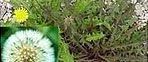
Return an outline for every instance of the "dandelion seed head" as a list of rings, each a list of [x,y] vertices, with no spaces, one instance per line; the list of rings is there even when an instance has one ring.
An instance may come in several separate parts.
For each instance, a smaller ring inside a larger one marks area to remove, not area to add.
[[[5,62],[54,62],[55,60],[54,52],[54,48],[52,46],[51,48],[52,42],[50,40],[41,33],[37,31],[29,30],[25,30],[23,31],[19,31],[14,34],[11,35],[6,41],[3,48],[2,55],[2,61]]]

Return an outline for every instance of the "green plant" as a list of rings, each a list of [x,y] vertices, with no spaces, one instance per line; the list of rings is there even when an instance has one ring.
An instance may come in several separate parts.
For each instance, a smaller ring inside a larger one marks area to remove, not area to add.
[[[58,26],[60,31],[61,41],[59,45],[60,46],[59,53],[59,61],[66,62],[102,62],[102,61],[106,62],[131,61],[135,61],[142,62],[146,61],[147,53],[147,46],[146,48],[148,38],[147,37],[147,26],[146,26],[142,29],[138,30],[136,24],[135,26],[135,22],[137,19],[132,15],[135,15],[134,10],[134,5],[128,2],[130,0],[120,0],[112,1],[110,5],[106,4],[103,0],[77,0],[73,2],[72,1],[74,0],[24,0],[22,1],[12,0],[13,5],[14,3],[14,8],[16,8],[20,5],[21,5],[26,8],[29,12],[29,16],[28,21],[21,25],[25,26],[34,26],[36,25],[47,26],[51,25]],[[6,23],[6,25],[11,26],[11,25],[15,26],[11,23]],[[21,24],[19,24],[15,23],[17,27]],[[42,29],[46,30],[48,28],[46,27]]]

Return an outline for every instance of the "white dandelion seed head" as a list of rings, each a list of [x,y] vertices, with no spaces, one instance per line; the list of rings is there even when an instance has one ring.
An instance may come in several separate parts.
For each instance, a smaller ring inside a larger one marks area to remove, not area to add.
[[[43,34],[37,31],[31,30],[23,30],[21,31],[17,31],[17,32],[13,34],[9,37],[8,38],[5,43],[2,51],[2,62],[55,62],[54,47],[51,47],[52,43],[51,43],[50,39],[46,38],[48,37],[43,36]]]

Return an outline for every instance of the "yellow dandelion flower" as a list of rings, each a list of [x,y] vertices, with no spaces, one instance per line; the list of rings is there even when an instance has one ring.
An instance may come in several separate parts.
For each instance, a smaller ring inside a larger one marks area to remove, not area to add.
[[[15,21],[20,23],[26,21],[27,18],[28,20],[28,11],[24,8],[23,7],[16,9],[14,12],[14,18],[17,20]]]

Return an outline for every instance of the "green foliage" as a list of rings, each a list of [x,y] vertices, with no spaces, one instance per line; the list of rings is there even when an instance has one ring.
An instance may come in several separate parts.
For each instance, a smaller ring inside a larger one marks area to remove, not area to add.
[[[86,11],[87,6],[93,1],[91,0],[77,0],[75,4],[75,11],[79,13]]]
[[[59,58],[60,62],[74,62],[73,56],[70,54],[69,49],[67,44],[63,42],[61,42],[59,48],[60,46],[59,51]]]
[[[92,33],[92,35],[90,34],[87,35],[86,38],[87,41],[98,41],[96,40],[100,39],[104,37],[104,35],[101,31],[101,33]]]
[[[61,0],[53,0],[51,1],[51,5],[52,9],[51,7],[52,11],[59,11],[60,10],[60,6]]]
[[[60,27],[58,28],[52,28],[48,34],[52,35],[49,37],[53,37],[53,40],[58,41],[59,39],[58,40],[59,35],[54,33],[58,33],[57,29],[61,30],[60,31],[61,41],[59,45],[59,62],[91,62],[89,61],[96,62],[102,62],[102,61],[106,62],[107,61],[114,62],[127,61],[125,62],[135,61],[142,62],[146,61],[147,50],[143,43],[148,40],[147,35],[147,26],[142,29],[138,30],[137,31],[137,26],[134,25],[134,23],[137,19],[133,17],[134,13],[134,5],[130,3],[128,3],[128,0],[117,0],[110,5],[106,5],[103,0],[77,0],[71,4],[71,0],[25,0],[21,1],[15,0],[11,0],[15,7],[13,8],[17,8],[21,5],[26,8],[29,12],[29,19],[23,24],[16,24],[6,23],[6,25],[10,26],[14,25],[19,26],[21,25],[26,26],[32,26],[41,25],[43,28],[39,28],[39,30],[43,30],[43,32],[47,33],[48,29],[48,27],[43,27],[43,26],[47,26],[52,25]],[[63,4],[66,6],[61,6],[61,4]]]

